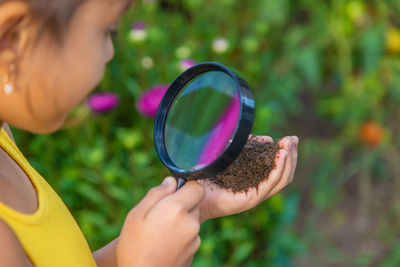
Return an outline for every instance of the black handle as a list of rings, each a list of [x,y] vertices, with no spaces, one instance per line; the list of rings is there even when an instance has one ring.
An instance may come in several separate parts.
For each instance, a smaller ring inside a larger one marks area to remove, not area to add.
[[[183,178],[177,178],[177,190],[181,188],[186,182],[187,180]]]

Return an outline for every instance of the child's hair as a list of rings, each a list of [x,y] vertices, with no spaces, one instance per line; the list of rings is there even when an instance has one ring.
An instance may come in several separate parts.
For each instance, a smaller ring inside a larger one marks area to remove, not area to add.
[[[35,22],[39,22],[41,27],[41,33],[48,31],[50,33],[58,40],[60,40],[62,36],[63,31],[68,27],[68,24],[75,11],[85,0],[24,0],[29,6],[32,18]],[[12,1],[15,0],[0,0],[0,4]]]

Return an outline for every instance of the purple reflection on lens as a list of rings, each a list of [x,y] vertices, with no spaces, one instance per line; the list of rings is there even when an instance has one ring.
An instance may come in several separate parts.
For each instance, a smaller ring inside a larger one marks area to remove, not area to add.
[[[239,117],[240,109],[240,100],[239,95],[237,92],[230,103],[225,112],[218,121],[212,131],[204,148],[197,165],[196,166],[196,170],[215,161],[223,152],[234,135]]]

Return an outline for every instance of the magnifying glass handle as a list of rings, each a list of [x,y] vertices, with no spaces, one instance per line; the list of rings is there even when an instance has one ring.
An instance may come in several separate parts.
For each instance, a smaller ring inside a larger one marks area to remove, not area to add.
[[[177,190],[181,188],[186,182],[187,180],[183,178],[178,178],[177,181]]]

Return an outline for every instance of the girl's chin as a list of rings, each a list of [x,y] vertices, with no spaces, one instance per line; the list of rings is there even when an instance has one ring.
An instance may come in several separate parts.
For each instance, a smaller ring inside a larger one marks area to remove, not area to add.
[[[52,133],[56,131],[62,127],[67,116],[63,116],[62,118],[50,120],[42,121],[36,121],[36,122],[25,125],[14,125],[17,127],[35,134],[48,134]]]

